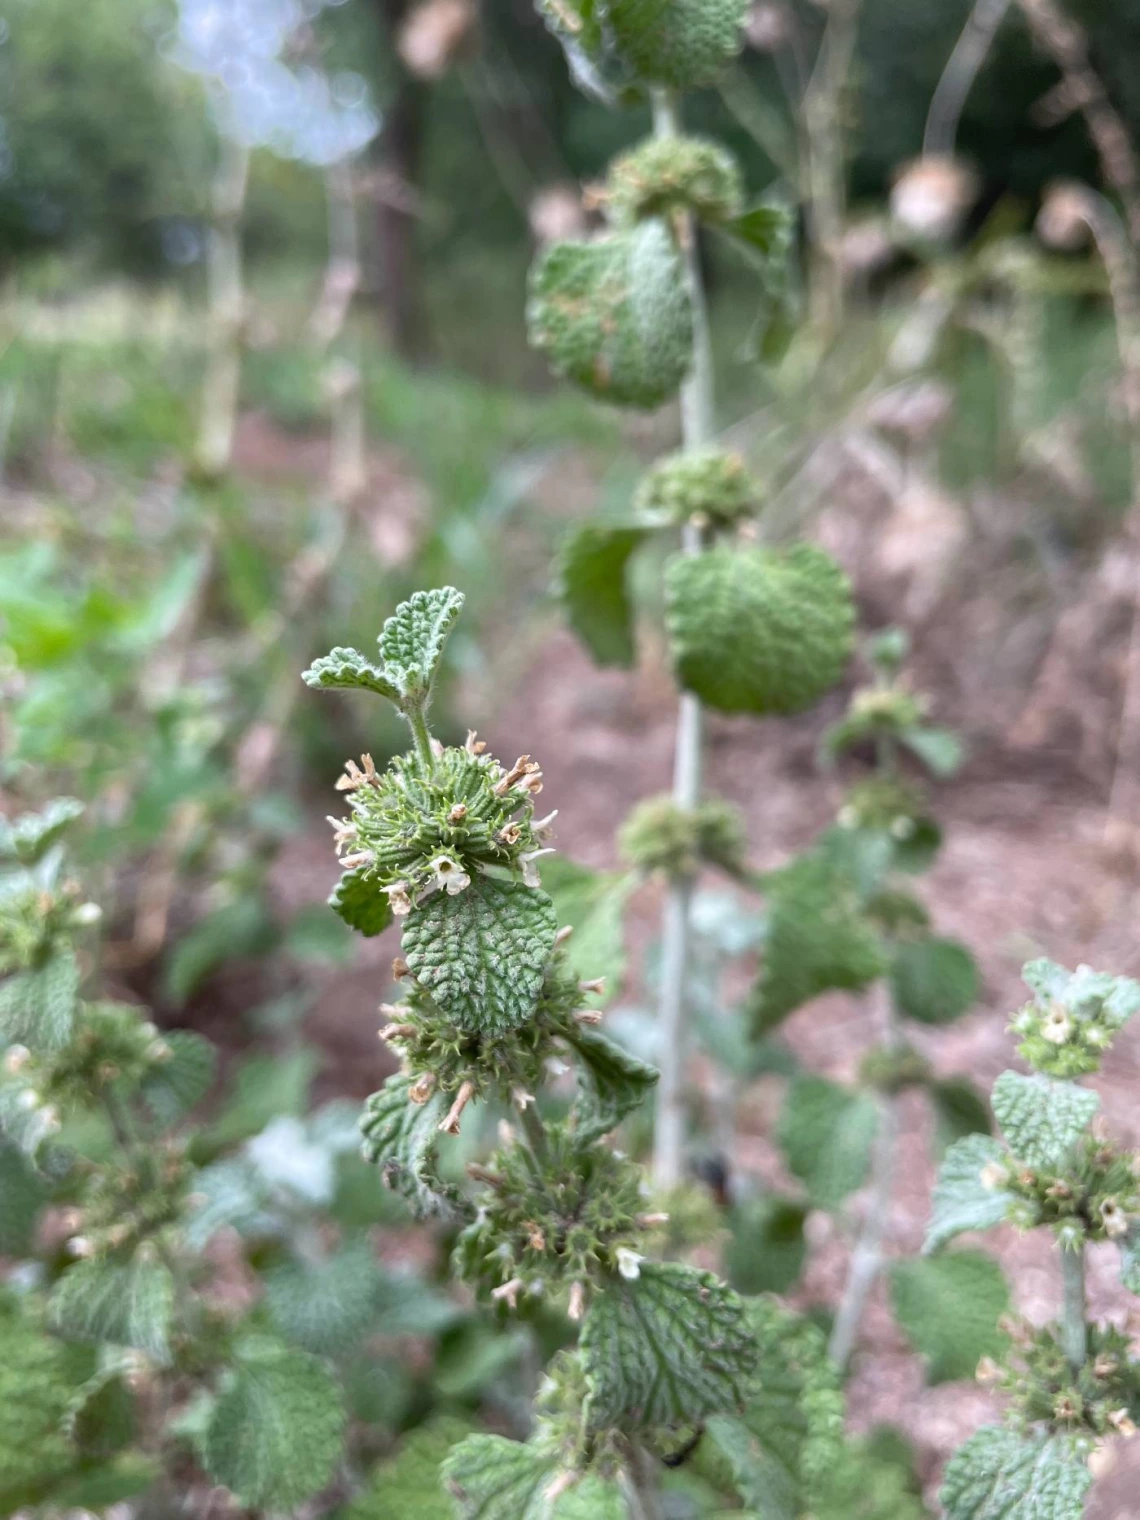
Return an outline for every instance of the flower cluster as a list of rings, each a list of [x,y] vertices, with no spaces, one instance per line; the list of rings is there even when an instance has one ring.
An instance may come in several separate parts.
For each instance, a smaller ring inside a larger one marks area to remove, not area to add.
[[[1087,1241],[1121,1240],[1128,1232],[1131,1221],[1140,1213],[1140,1185],[1132,1153],[1121,1152],[1093,1136],[1085,1136],[1076,1147],[1063,1172],[1024,1166],[1012,1160],[1007,1165],[995,1161],[986,1171],[983,1180],[989,1188],[1014,1194],[1007,1218],[1020,1229],[1052,1226],[1062,1246],[1073,1248]]]
[[[649,517],[662,517],[672,525],[693,521],[704,528],[726,530],[756,512],[755,487],[739,454],[710,447],[666,456],[651,469],[638,488],[635,504],[640,513]]]
[[[1102,1058],[1120,1029],[1140,1007],[1140,984],[1128,979],[1095,972],[1085,965],[1072,972],[1043,958],[1028,964],[1023,974],[1035,997],[1014,1016],[1009,1029],[1021,1037],[1019,1053],[1036,1070],[1057,1078],[1070,1079],[1099,1070]]]
[[[743,818],[737,808],[721,799],[707,799],[694,810],[682,809],[669,795],[646,799],[632,811],[622,827],[619,843],[622,854],[634,868],[648,875],[659,872],[672,879],[694,876],[703,862],[718,866],[732,876],[741,876],[745,870],[744,856],[745,846]]]
[[[395,916],[406,916],[415,904],[439,890],[454,896],[466,890],[477,872],[518,875],[527,886],[539,886],[537,861],[551,851],[545,842],[555,815],[534,821],[534,799],[543,787],[540,767],[525,755],[507,769],[486,752],[485,746],[472,732],[464,747],[436,748],[429,765],[417,751],[395,759],[386,771],[379,772],[368,755],[348,764],[336,786],[349,797],[350,818],[330,818],[341,866],[384,893]]]
[[[985,1357],[978,1370],[978,1380],[1010,1396],[1012,1417],[1026,1427],[1046,1426],[1056,1433],[1100,1440],[1113,1435],[1132,1436],[1140,1415],[1140,1365],[1131,1359],[1129,1336],[1112,1327],[1090,1326],[1087,1361],[1074,1371],[1053,1327],[1040,1329],[1019,1325],[1014,1330],[1014,1347],[1005,1368]]]
[[[473,1174],[486,1186],[476,1201],[477,1218],[460,1236],[456,1249],[456,1269],[462,1277],[490,1292],[492,1299],[515,1310],[526,1295],[542,1299],[554,1291],[567,1294],[570,1317],[580,1320],[585,1310],[589,1285],[617,1274],[636,1276],[641,1258],[635,1248],[644,1230],[660,1219],[644,1213],[641,1169],[618,1152],[596,1143],[583,1143],[569,1124],[547,1125],[545,1150],[540,1156],[512,1143],[513,1136]]]

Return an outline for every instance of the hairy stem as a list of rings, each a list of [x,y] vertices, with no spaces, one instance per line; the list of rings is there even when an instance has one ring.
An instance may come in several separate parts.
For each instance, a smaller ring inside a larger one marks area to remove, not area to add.
[[[835,1319],[829,1345],[829,1354],[840,1370],[845,1369],[852,1353],[870,1294],[882,1269],[889,1214],[894,1184],[899,1123],[897,1096],[884,1093],[879,1096],[879,1117],[872,1158],[871,1183],[865,1218],[853,1252],[843,1297]],[[876,995],[887,1030],[886,1044],[896,1048],[899,1040],[888,984],[881,982],[876,986]]]
[[[652,1457],[642,1447],[634,1447],[631,1452],[629,1465],[625,1477],[626,1496],[631,1520],[662,1520],[663,1513]]]
[[[662,1190],[672,1189],[682,1180],[685,1130],[682,1078],[685,1063],[684,1019],[693,879],[685,875],[671,884],[663,918],[664,954],[658,1016],[660,1080],[657,1093],[653,1167],[654,1182]],[[683,445],[688,451],[706,446],[715,435],[713,355],[696,228],[692,216],[684,216],[677,222],[693,316],[693,363],[681,397]],[[703,718],[700,700],[690,693],[681,693],[675,747],[673,795],[679,808],[694,810],[700,798]],[[675,136],[679,129],[676,103],[666,91],[654,95],[654,132],[657,137]],[[683,529],[683,552],[694,555],[702,550],[702,530],[691,522]]]
[[[432,748],[431,737],[427,724],[423,706],[410,704],[402,709],[403,714],[411,729],[417,753],[428,769],[434,766],[435,759]]]
[[[1087,1360],[1088,1338],[1086,1295],[1086,1253],[1083,1243],[1076,1249],[1061,1249],[1064,1298],[1063,1302],[1062,1341],[1064,1351],[1072,1369],[1077,1373]]]
[[[856,50],[861,0],[832,0],[825,34],[803,104],[804,133],[808,152],[807,176],[809,217],[813,247],[810,305],[814,321],[825,338],[834,335],[843,319],[844,283],[840,248],[846,216],[846,100]]]

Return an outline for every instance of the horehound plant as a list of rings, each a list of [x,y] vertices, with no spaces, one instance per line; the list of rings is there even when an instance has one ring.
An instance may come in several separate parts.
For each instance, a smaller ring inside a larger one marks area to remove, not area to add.
[[[991,1103],[1003,1138],[975,1135],[960,1139],[946,1155],[935,1190],[926,1251],[936,1254],[957,1235],[1009,1222],[1021,1229],[1049,1228],[1057,1243],[1062,1306],[1060,1322],[1041,1328],[1014,1324],[1001,1357],[983,1359],[977,1376],[1009,1397],[1006,1425],[982,1429],[961,1448],[947,1467],[941,1498],[948,1520],[1080,1520],[1094,1483],[1089,1461],[1106,1440],[1133,1437],[1140,1414],[1140,1369],[1127,1334],[1111,1325],[1090,1322],[1086,1299],[1086,1259],[1090,1246],[1108,1241],[1119,1246],[1122,1284],[1132,1293],[1140,1290],[1140,1159],[1108,1140],[1097,1117],[1101,1098],[1077,1079],[1096,1073],[1120,1029],[1140,1007],[1140,984],[1079,967],[1074,974],[1048,960],[1035,960],[1022,973],[1034,996],[1010,1022],[1031,1075],[1007,1071],[995,1083]]]
[[[746,1301],[705,1269],[652,1259],[646,1239],[666,1221],[653,1207],[638,1167],[606,1138],[651,1092],[658,1074],[600,1032],[599,985],[572,972],[552,899],[539,884],[554,815],[534,817],[543,774],[529,755],[501,765],[472,732],[462,746],[443,747],[426,724],[432,681],[463,597],[449,588],[415,594],[383,626],[378,664],[352,649],[336,649],[305,674],[320,689],[363,689],[389,698],[407,720],[415,746],[381,771],[367,755],[339,779],[349,816],[332,820],[343,874],[330,902],[350,925],[371,936],[398,920],[402,947],[393,972],[406,994],[399,1004],[382,1006],[383,1035],[402,1065],[367,1102],[361,1123],[365,1153],[419,1214],[459,1226],[454,1271],[505,1319],[563,1314],[578,1347],[558,1353],[539,1390],[534,1431],[525,1444],[492,1434],[471,1435],[450,1450],[441,1469],[444,1484],[464,1520],[661,1516],[659,1487],[668,1465],[692,1458],[727,1504],[736,1493],[765,1513],[772,1484],[782,1485],[781,1515],[847,1516],[849,1495],[870,1486],[889,1496],[873,1515],[912,1515],[901,1473],[843,1438],[843,1398],[820,1331],[765,1300]],[[455,1139],[474,1104],[508,1109],[497,1151],[457,1175]],[[545,1088],[568,1061],[577,1071],[577,1095],[554,1110]],[[397,1463],[376,1485],[391,1505],[409,1479]]]
[[[713,362],[698,240],[703,227],[725,234],[758,260],[770,286],[778,284],[790,242],[790,218],[773,204],[746,208],[741,170],[721,144],[681,132],[679,96],[712,81],[738,51],[746,0],[540,0],[540,10],[565,47],[579,83],[611,100],[651,97],[654,136],[616,160],[597,199],[606,216],[606,230],[587,240],[560,242],[545,251],[532,273],[529,315],[531,337],[557,372],[612,405],[650,410],[680,395],[683,447],[653,467],[625,518],[590,521],[570,536],[561,556],[559,579],[571,622],[599,664],[630,665],[634,656],[628,561],[641,546],[664,535],[680,545],[664,566],[667,635],[680,692],[672,795],[653,802],[627,832],[635,865],[655,867],[669,880],[663,927],[657,1050],[661,1073],[655,1116],[654,1178],[661,1190],[674,1189],[684,1178],[686,1029],[685,1004],[692,898],[702,863],[740,865],[739,826],[721,804],[701,798],[703,710],[759,716],[796,713],[810,706],[840,678],[850,652],[854,617],[850,589],[839,567],[813,545],[762,546],[761,495],[740,457],[716,441]]]

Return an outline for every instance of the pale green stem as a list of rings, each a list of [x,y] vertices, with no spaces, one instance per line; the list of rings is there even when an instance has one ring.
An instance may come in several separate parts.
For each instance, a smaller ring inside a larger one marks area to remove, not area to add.
[[[638,1446],[631,1451],[629,1464],[625,1476],[625,1487],[630,1520],[662,1520],[663,1513],[659,1489],[651,1456]]]
[[[1061,1249],[1064,1299],[1063,1304],[1062,1337],[1063,1349],[1073,1371],[1077,1373],[1087,1360],[1088,1340],[1086,1290],[1086,1254],[1083,1242],[1077,1249]]]
[[[663,959],[658,1021],[660,1078],[657,1094],[653,1166],[654,1182],[661,1191],[669,1191],[683,1179],[685,1124],[682,1077],[685,1065],[684,1013],[694,879],[684,876],[671,884],[663,918]],[[677,222],[693,316],[693,361],[681,395],[683,446],[687,451],[706,447],[715,435],[713,361],[707,306],[700,265],[696,226],[691,216],[683,216]],[[678,808],[694,811],[700,799],[703,715],[700,700],[690,693],[681,693],[676,737],[673,795]],[[675,136],[680,131],[676,103],[667,91],[656,91],[653,102],[655,137]],[[700,527],[689,522],[683,530],[683,552],[694,555],[703,549]]]
[[[977,0],[932,97],[923,142],[923,155],[945,156],[954,153],[958,127],[965,102],[1005,17],[1011,0]]]
[[[435,757],[432,749],[431,736],[427,724],[423,705],[409,705],[401,709],[411,729],[417,753],[428,769],[433,768]]]
[[[838,1368],[844,1371],[852,1353],[869,1297],[883,1266],[885,1243],[894,1185],[899,1127],[897,1095],[882,1092],[878,1098],[879,1116],[872,1157],[870,1189],[864,1221],[853,1251],[843,1297],[836,1315],[829,1344],[829,1354]],[[885,1045],[890,1049],[898,1049],[900,1038],[888,984],[881,980],[876,986],[876,996],[886,1031]]]
[[[231,459],[240,387],[244,293],[240,224],[248,185],[250,156],[248,148],[224,136],[220,146],[220,161],[213,188],[211,224],[207,238],[208,348],[195,460],[198,470],[211,480],[226,473]]]

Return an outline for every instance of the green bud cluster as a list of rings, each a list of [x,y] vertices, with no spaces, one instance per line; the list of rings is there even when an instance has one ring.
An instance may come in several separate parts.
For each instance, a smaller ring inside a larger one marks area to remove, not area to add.
[[[619,847],[624,858],[636,869],[646,874],[661,873],[671,880],[693,877],[703,864],[717,865],[735,878],[743,875],[745,842],[743,818],[736,807],[720,799],[708,799],[693,810],[682,809],[668,794],[643,801],[631,813],[623,825],[619,837]]]
[[[1099,1070],[1102,1059],[1118,1032],[1140,1007],[1140,984],[1132,980],[1095,972],[1085,965],[1072,972],[1043,958],[1026,965],[1023,974],[1035,997],[1014,1016],[1009,1029],[1021,1037],[1018,1051],[1033,1068],[1054,1078],[1071,1079]]]
[[[61,1049],[32,1051],[21,1045],[10,1046],[5,1056],[3,1083],[33,1095],[37,1104],[49,1104],[60,1112],[90,1108],[102,1101],[105,1095],[118,1086],[131,1091],[143,1083],[148,1075],[171,1060],[171,1049],[152,1022],[140,1017],[137,1007],[107,1002],[80,1004],[78,1028],[71,1042]]]
[[[985,1363],[979,1369],[979,1380],[993,1385],[1010,1398],[1012,1418],[1026,1428],[1045,1426],[1053,1433],[1102,1439],[1116,1435],[1132,1436],[1140,1419],[1140,1364],[1132,1359],[1130,1338],[1117,1328],[1090,1326],[1087,1361],[1074,1372],[1054,1328],[1023,1329],[1004,1368]]]
[[[52,957],[58,945],[66,942],[95,915],[84,901],[78,884],[72,881],[45,883],[43,872],[19,869],[0,884],[0,975],[39,967]]]
[[[386,897],[396,916],[406,915],[421,899],[440,889],[454,896],[466,889],[476,874],[490,869],[518,876],[528,884],[538,886],[535,859],[544,853],[545,830],[533,821],[534,797],[542,789],[540,768],[525,755],[507,770],[472,735],[466,747],[443,749],[428,762],[416,751],[395,759],[386,771],[378,772],[367,754],[359,767],[351,761],[337,787],[348,794],[351,817],[331,820],[342,865],[358,880]]]
[[[1127,1233],[1130,1224],[1140,1212],[1140,1187],[1133,1154],[1120,1151],[1090,1135],[1080,1140],[1063,1170],[1029,1168],[1013,1161],[986,1177],[990,1185],[1015,1196],[1008,1213],[1009,1221],[1022,1230],[1046,1225],[1053,1229],[1062,1245],[1072,1249],[1084,1242],[1120,1241]]]
[[[635,1271],[639,1257],[634,1248],[644,1228],[639,1219],[644,1208],[640,1169],[626,1157],[597,1142],[584,1143],[569,1124],[547,1125],[545,1151],[537,1156],[512,1143],[495,1152],[478,1174],[487,1185],[476,1199],[477,1219],[461,1233],[455,1252],[456,1271],[465,1279],[515,1308],[521,1295],[548,1296],[553,1292],[570,1294],[570,1312],[576,1319],[584,1311],[586,1287],[625,1271]]]
[[[662,516],[677,525],[693,520],[713,530],[727,530],[756,512],[754,487],[741,455],[714,447],[665,456],[652,468],[639,487],[635,504],[638,511],[649,516]]]
[[[160,1143],[132,1146],[128,1156],[121,1162],[96,1169],[86,1191],[73,1247],[79,1255],[94,1256],[117,1253],[127,1258],[141,1249],[146,1256],[179,1231],[187,1213],[187,1198],[194,1172],[181,1141],[167,1140]]]
[[[941,836],[938,826],[927,813],[921,789],[897,774],[876,774],[859,781],[849,790],[836,819],[840,829],[887,837],[894,846],[895,864],[901,869],[921,869],[937,849]]]
[[[666,216],[677,210],[689,211],[706,222],[726,222],[742,213],[744,193],[740,169],[732,155],[715,141],[696,137],[650,138],[613,162],[606,184],[605,199],[611,220],[617,226],[626,226],[650,217]]]
[[[406,999],[381,1009],[392,1021],[380,1033],[399,1054],[404,1072],[431,1085],[431,1090],[450,1096],[465,1088],[470,1098],[510,1100],[513,1095],[535,1093],[546,1080],[548,1062],[579,1028],[575,1015],[581,1011],[596,1019],[587,1006],[588,994],[600,990],[596,983],[585,988],[568,966],[565,949],[559,944],[549,962],[532,1017],[504,1041],[499,1034],[448,1018],[421,984],[413,980]]]

